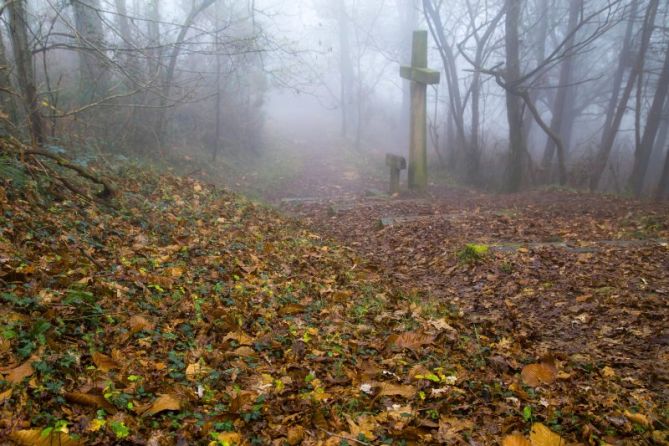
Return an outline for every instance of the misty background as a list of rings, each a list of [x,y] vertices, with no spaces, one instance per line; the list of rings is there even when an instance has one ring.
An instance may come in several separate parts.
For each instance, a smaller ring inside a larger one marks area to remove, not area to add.
[[[430,166],[436,172],[468,186],[511,192],[549,184],[663,198],[669,197],[669,26],[669,4],[658,0],[318,0],[283,1],[167,0],[17,0],[1,3],[0,62],[0,132],[58,152],[84,150],[161,159],[197,159],[209,167],[276,159],[284,152],[352,158],[382,166],[384,153],[408,154],[409,82],[399,78],[399,65],[410,64],[412,30],[429,30],[429,68],[441,71],[441,84],[428,87],[428,122]]]

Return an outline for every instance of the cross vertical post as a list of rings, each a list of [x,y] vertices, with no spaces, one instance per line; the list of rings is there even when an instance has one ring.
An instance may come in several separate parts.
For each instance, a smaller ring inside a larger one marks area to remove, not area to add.
[[[420,191],[425,191],[427,187],[427,99],[427,84],[438,84],[440,79],[440,72],[427,68],[427,43],[428,35],[426,30],[420,30],[413,33],[411,66],[400,66],[400,76],[411,81],[411,108],[410,131],[410,144],[408,174],[409,188]]]

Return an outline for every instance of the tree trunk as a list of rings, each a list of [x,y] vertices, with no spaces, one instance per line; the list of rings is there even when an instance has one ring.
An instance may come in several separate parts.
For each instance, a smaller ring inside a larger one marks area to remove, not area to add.
[[[444,71],[449,95],[449,106],[452,113],[451,115],[455,126],[458,150],[465,154],[467,160],[469,156],[469,148],[464,126],[464,108],[457,73],[458,73],[454,52],[446,37],[440,14],[431,0],[423,0],[424,13],[432,35],[437,44],[444,67]]]
[[[82,48],[79,52],[79,66],[82,96],[79,101],[83,104],[88,103],[104,97],[108,91],[110,83],[109,70],[106,62],[104,34],[99,0],[87,0],[83,2],[79,0],[72,0],[71,4],[73,8],[78,39]]]
[[[353,89],[354,77],[353,64],[351,54],[349,20],[346,8],[346,4],[345,0],[338,0],[337,22],[338,20],[340,60],[340,96],[341,118],[341,134],[344,138],[350,134],[353,123]]]
[[[13,90],[10,77],[10,63],[8,60],[2,34],[0,32],[0,112],[5,115],[0,120],[0,137],[10,133],[8,126],[17,123],[16,110],[16,106],[13,94],[11,94]]]
[[[189,29],[199,14],[217,1],[215,0],[203,0],[198,6],[194,5],[181,28],[173,47],[172,51],[169,56],[169,61],[165,76],[161,93],[160,108],[156,131],[156,134],[162,143],[164,140],[165,122],[167,107],[173,84],[177,61],[182,49],[182,45]]]
[[[117,14],[116,16],[117,24],[124,48],[132,49],[136,49],[136,42],[132,34],[128,16],[126,0],[115,0],[115,5]],[[135,54],[129,52],[126,58],[126,70],[132,78],[126,82],[129,88],[134,87],[142,78],[142,72],[139,66],[138,60]]]
[[[658,200],[667,199],[669,198],[669,147],[667,147],[664,165],[662,173],[659,184],[657,189],[655,198]]]
[[[509,156],[506,186],[507,192],[518,192],[523,180],[523,157],[527,150],[526,143],[523,134],[522,99],[507,88],[506,93],[507,116],[509,128]],[[519,0],[505,0],[506,9],[505,30],[506,69],[505,78],[505,83],[510,86],[520,78],[519,22],[523,2]]]
[[[563,137],[564,124],[566,112],[568,114],[567,104],[573,88],[570,84],[572,80],[572,69],[575,55],[568,55],[561,63],[557,94],[555,95],[550,128],[555,133]],[[567,49],[573,46],[575,39],[574,31],[577,25],[580,11],[583,5],[581,0],[573,0],[570,2],[569,15],[569,21],[566,34],[570,35],[565,44]],[[542,167],[548,176],[550,174],[556,147],[555,141],[549,137],[547,141],[542,162]],[[566,171],[566,166],[560,164],[559,171]],[[563,162],[566,162],[566,152],[563,157]]]
[[[42,145],[45,139],[43,121],[40,111],[34,76],[32,56],[32,51],[28,44],[27,17],[25,9],[26,0],[14,0],[6,5],[9,15],[9,29],[14,55],[14,59],[16,66],[16,74],[27,112],[31,137],[33,145]]]
[[[666,50],[664,62],[655,93],[639,148],[635,153],[635,158],[633,170],[629,180],[629,186],[637,198],[640,197],[643,191],[647,171],[650,158],[660,124],[665,101],[669,87],[669,45]]]
[[[590,181],[590,190],[596,190],[606,167],[610,153],[622,120],[627,108],[627,104],[639,72],[642,70],[645,60],[645,55],[650,41],[658,5],[658,0],[650,0],[645,15],[640,44],[633,67],[628,78],[625,88],[619,101],[617,96],[619,87],[615,88],[619,77],[621,81],[629,48],[624,45],[620,60],[619,71],[614,79],[614,88],[607,115],[608,122],[610,113],[611,118],[608,126],[604,126],[600,147],[595,160]],[[636,2],[631,6],[635,9]],[[634,15],[629,20],[634,21]],[[631,25],[627,25],[629,31]]]

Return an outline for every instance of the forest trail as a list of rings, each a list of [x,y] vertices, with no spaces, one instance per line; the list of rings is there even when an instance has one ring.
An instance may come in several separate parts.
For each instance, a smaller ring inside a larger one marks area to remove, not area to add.
[[[370,196],[366,191],[384,188],[383,178],[360,175],[343,184],[337,173],[348,169],[320,155],[312,160],[320,166],[307,168],[291,182],[290,199],[281,201],[279,206],[318,233],[349,246],[370,263],[386,281],[417,299],[422,307],[446,306],[477,334],[475,350],[485,353],[487,365],[471,373],[486,375],[494,369],[508,377],[524,368],[522,364],[547,357],[557,365],[558,383],[532,396],[508,383],[523,404],[557,404],[565,415],[581,406],[614,424],[624,423],[623,406],[630,404],[649,412],[663,411],[669,402],[669,224],[669,207],[614,197],[567,191],[548,190],[509,195],[485,194],[457,188],[432,187],[423,198],[405,192],[399,196]],[[486,391],[481,391],[479,404],[486,404]]]
[[[668,275],[668,208],[605,196],[551,190],[502,196],[434,186],[426,196],[367,194],[367,189],[384,187],[383,157],[360,158],[338,150],[308,155],[308,145],[277,156],[294,161],[293,174],[261,179],[258,172],[237,174],[263,182],[279,211],[190,177],[179,177],[119,161],[113,173],[98,163],[88,167],[113,177],[119,194],[108,200],[93,200],[96,186],[60,170],[84,195],[64,193],[52,177],[41,177],[44,187],[38,199],[31,188],[5,183],[0,190],[1,215],[9,216],[0,240],[0,445],[69,444],[227,445],[284,444],[309,446],[458,444],[468,445],[667,444]],[[18,179],[39,164],[17,159],[11,164]]]

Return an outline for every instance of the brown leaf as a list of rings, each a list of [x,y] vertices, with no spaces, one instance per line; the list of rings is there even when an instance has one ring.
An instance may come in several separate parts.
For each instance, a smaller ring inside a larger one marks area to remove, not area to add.
[[[9,389],[5,391],[0,393],[0,404],[2,404],[6,401],[10,399],[12,395],[12,389]]]
[[[177,411],[181,409],[181,403],[179,399],[175,396],[170,394],[161,394],[151,405],[143,414],[143,416],[152,416],[163,411]]]
[[[435,336],[425,334],[421,332],[405,332],[398,335],[392,335],[388,338],[386,346],[389,348],[402,349],[416,350],[425,345],[433,344]]]
[[[90,394],[81,392],[67,392],[63,395],[67,401],[84,406],[99,408],[103,409],[109,413],[116,413],[116,408],[110,403],[101,395]]]
[[[374,433],[378,423],[376,421],[374,417],[365,415],[360,416],[354,421],[350,416],[346,414],[345,417],[348,423],[349,427],[349,431],[353,439],[354,438],[359,438],[360,434],[364,435],[367,440],[375,440],[376,436]]]
[[[515,434],[511,435],[508,435],[503,438],[502,446],[532,446],[529,440],[528,440],[523,436],[519,434]]]
[[[130,331],[134,334],[139,332],[143,330],[153,330],[155,326],[143,316],[139,315],[135,315],[130,318],[128,322],[129,328],[130,326]]]
[[[237,356],[248,357],[252,357],[256,356],[256,352],[250,347],[246,346],[243,346],[238,348],[233,351],[233,354]]]
[[[22,430],[13,432],[9,435],[9,439],[13,441],[20,446],[50,446],[54,445],[65,446],[78,446],[84,444],[79,440],[72,439],[68,434],[61,432],[57,432],[42,436],[41,434],[42,430],[38,429],[31,429],[29,430]]]
[[[93,352],[92,359],[97,368],[101,371],[106,372],[110,370],[120,368],[120,365],[110,357],[98,352]]]
[[[31,364],[36,358],[31,358],[25,362],[21,365],[9,371],[5,379],[7,381],[12,384],[16,384],[21,382],[24,378],[32,376],[34,372],[34,370]]]
[[[287,441],[290,446],[295,446],[299,444],[303,441],[305,432],[303,426],[294,426],[288,429],[287,437]]]
[[[302,313],[304,312],[306,307],[302,305],[298,304],[290,303],[279,308],[278,313],[280,316],[284,316],[297,314]]]
[[[530,437],[530,441],[532,446],[566,446],[566,441],[559,435],[553,432],[547,427],[540,423],[534,423],[531,430]]]
[[[380,384],[380,390],[377,396],[401,396],[407,398],[412,398],[416,395],[417,391],[415,387],[408,385],[397,385],[390,383],[384,383],[386,382]]]
[[[236,341],[239,345],[252,345],[254,340],[249,336],[242,332],[231,332],[223,338],[223,342],[227,341],[232,340]]]
[[[546,363],[539,363],[537,364],[530,364],[524,367],[521,372],[521,376],[524,383],[532,387],[536,387],[542,385],[548,385],[553,383],[557,377],[557,369],[552,364]]]
[[[627,410],[624,413],[625,417],[632,422],[640,425],[646,427],[650,427],[651,423],[649,419],[646,415],[639,413],[634,413]]]

